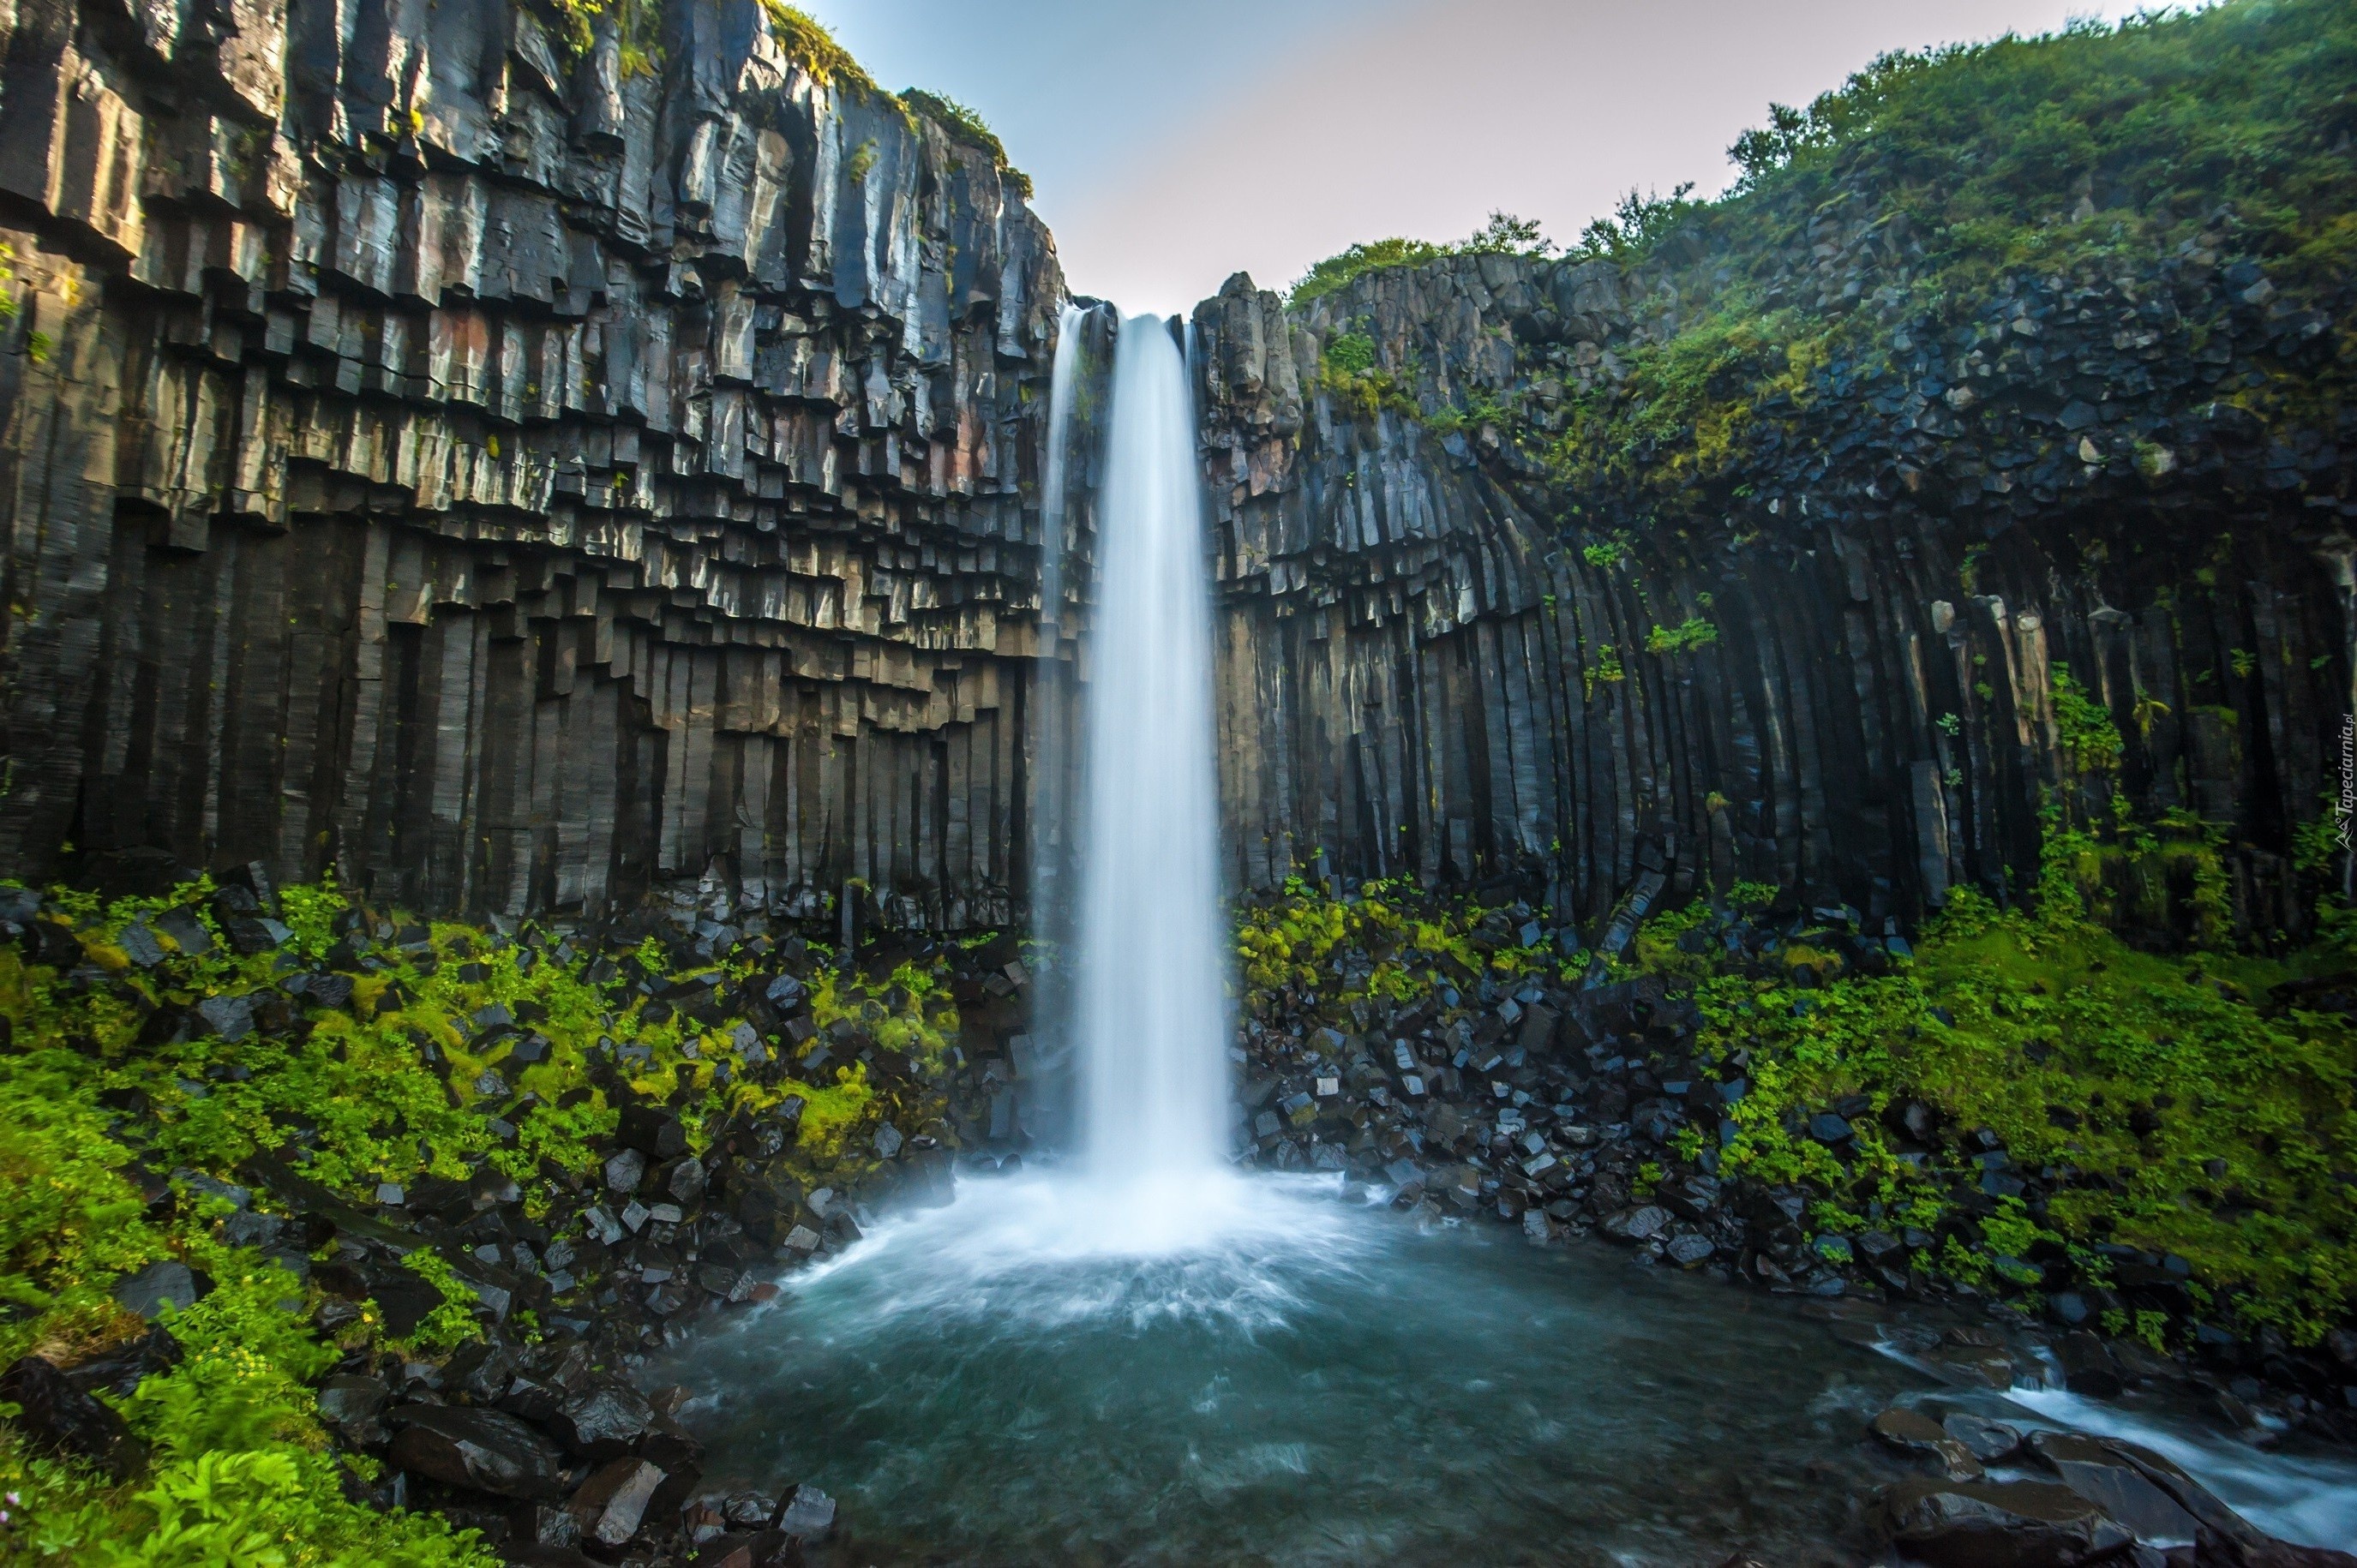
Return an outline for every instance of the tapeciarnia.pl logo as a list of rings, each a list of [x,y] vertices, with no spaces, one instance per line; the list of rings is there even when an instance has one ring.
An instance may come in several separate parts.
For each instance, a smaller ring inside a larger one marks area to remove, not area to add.
[[[2340,794],[2335,805],[2336,836],[2340,847],[2345,852],[2351,848],[2352,818],[2357,818],[2357,714],[2345,714],[2340,739]]]

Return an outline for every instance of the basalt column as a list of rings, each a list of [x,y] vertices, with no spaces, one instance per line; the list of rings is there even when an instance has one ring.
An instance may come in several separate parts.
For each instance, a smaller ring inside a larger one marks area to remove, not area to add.
[[[1713,506],[1677,510],[1591,488],[1549,455],[1575,400],[1610,389],[1630,359],[1710,305],[1715,264],[1695,253],[1636,267],[1486,254],[1373,272],[1302,307],[1237,279],[1195,311],[1203,444],[1221,590],[1221,757],[1231,878],[1266,887],[1297,868],[1519,890],[1593,918],[1625,897],[1674,901],[1749,879],[1882,919],[1919,918],[1965,882],[2008,899],[2035,883],[2046,802],[2115,792],[2138,821],[2208,823],[2245,933],[2300,932],[2309,916],[2289,864],[2295,834],[2337,787],[2341,716],[2352,709],[2352,449],[2331,325],[2352,303],[2279,298],[2258,265],[2221,252],[2152,259],[2119,279],[2006,278],[1955,324],[1890,317],[1870,360],[1824,370],[1806,408],[1760,413],[1779,435]],[[1788,298],[1855,299],[1910,258],[1873,214],[1812,225],[1778,285]],[[2125,741],[2093,792],[2064,703],[2083,693]],[[2222,394],[2257,385],[2299,389],[2293,415],[2263,420]]]
[[[1003,922],[1021,900],[1026,775],[1023,716],[1038,595],[1037,464],[1061,278],[1049,238],[995,156],[934,120],[796,56],[757,0],[683,0],[614,8],[584,38],[553,7],[500,0],[253,0],[194,8],[66,1],[0,20],[0,188],[14,306],[0,359],[0,490],[8,615],[0,647],[0,872],[42,879],[91,856],[216,867],[260,860],[282,879],[336,873],[374,896],[474,914],[602,907],[671,879],[710,877],[749,899],[804,911],[850,880],[887,918],[941,926]]]

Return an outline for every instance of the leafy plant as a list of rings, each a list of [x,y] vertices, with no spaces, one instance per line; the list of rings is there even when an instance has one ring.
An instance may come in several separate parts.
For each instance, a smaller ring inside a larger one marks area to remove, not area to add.
[[[1649,632],[1646,642],[1646,651],[1657,655],[1674,655],[1691,651],[1714,644],[1718,637],[1717,628],[1709,621],[1697,618],[1689,618],[1675,627],[1653,626]]]

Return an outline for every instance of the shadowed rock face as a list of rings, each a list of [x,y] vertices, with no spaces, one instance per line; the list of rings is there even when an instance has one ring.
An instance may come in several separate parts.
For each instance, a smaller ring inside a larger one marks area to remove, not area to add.
[[[661,0],[653,69],[607,24],[576,49],[546,9],[517,0],[242,0],[201,10],[61,0],[0,22],[0,219],[18,313],[0,327],[2,869],[38,879],[69,868],[64,848],[341,878],[374,897],[474,914],[602,906],[695,877],[793,914],[856,876],[885,919],[953,929],[1017,918],[1043,731],[1070,722],[1072,683],[1034,682],[1047,383],[1063,283],[1049,237],[989,155],[784,53],[758,0]],[[1633,887],[1656,900],[1754,879],[1881,917],[1920,915],[1955,884],[2020,887],[2036,873],[2040,792],[2072,781],[2050,673],[2062,662],[2126,736],[2119,779],[2141,818],[2181,808],[2220,823],[2237,920],[2298,935],[2309,918],[2286,857],[2330,784],[2352,695],[2347,296],[2295,299],[2223,235],[2192,253],[2118,263],[2118,277],[2008,277],[1935,325],[1889,316],[1867,363],[1835,367],[1717,482],[1679,497],[1587,483],[1541,460],[1573,403],[1712,303],[1719,256],[1676,244],[1635,269],[1485,255],[1371,274],[1299,310],[1239,279],[1193,315],[1218,585],[1222,784],[1230,875],[1262,887],[1323,851],[1333,872],[1509,886],[1592,918]],[[1915,243],[1864,199],[1798,221],[1770,294],[1826,310],[1872,310]],[[1110,316],[1094,313],[1082,369],[1061,653],[1082,628]],[[1393,392],[1343,396],[1320,381],[1324,351],[1344,333],[1365,338]],[[2302,391],[2266,421],[2233,402],[2262,382]],[[1648,640],[1698,620],[1712,640],[1649,652]],[[2176,887],[2142,900],[2153,923],[2183,923]]]
[[[1222,602],[1222,764],[1233,877],[1264,887],[1322,848],[1335,873],[1474,882],[1511,875],[1594,918],[1634,883],[1666,901],[1749,878],[1883,916],[1916,917],[1958,884],[2024,888],[2036,877],[2041,792],[2083,784],[2057,717],[2056,665],[2106,710],[2126,741],[2117,779],[2142,821],[2181,807],[2223,825],[2236,918],[2249,929],[2302,931],[2309,913],[2287,869],[2290,832],[2337,783],[2341,715],[2352,708],[2351,436],[2331,328],[2351,300],[2290,301],[2227,250],[2140,261],[2116,280],[2008,278],[1943,328],[1891,315],[1870,363],[1833,367],[1805,405],[1760,408],[1754,437],[1716,483],[1680,491],[1645,476],[1612,484],[1543,460],[1577,400],[1711,304],[1713,256],[1620,266],[1490,255],[1371,274],[1298,309],[1239,276],[1193,316]],[[1887,225],[1812,222],[1776,285],[1788,300],[1857,298],[1910,261]],[[2220,399],[2262,382],[2313,389],[2320,413],[2262,421]],[[1393,377],[1389,390],[1335,390],[1326,350],[1347,333]],[[2131,917],[2182,926],[2180,888],[2155,891]],[[1710,623],[1701,646],[1647,649],[1693,618]]]
[[[20,308],[0,361],[0,504],[7,517],[0,866],[36,878],[60,869],[60,848],[159,847],[197,866],[264,861],[284,878],[338,872],[375,895],[474,913],[603,903],[716,866],[787,908],[855,875],[892,896],[893,917],[950,926],[1006,919],[1020,876],[1021,700],[1038,583],[1033,469],[1061,280],[1049,237],[989,158],[852,84],[821,81],[780,49],[759,0],[665,0],[655,70],[636,71],[609,23],[576,52],[544,7],[501,0],[246,1],[194,8],[63,0],[0,22],[0,207]]]

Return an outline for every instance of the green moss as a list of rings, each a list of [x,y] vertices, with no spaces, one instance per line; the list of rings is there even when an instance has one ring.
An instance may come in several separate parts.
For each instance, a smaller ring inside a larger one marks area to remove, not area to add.
[[[946,96],[909,87],[899,94],[901,101],[912,110],[940,125],[952,139],[986,154],[1006,186],[1028,201],[1034,194],[1031,178],[1013,166],[1002,142],[976,112]]]
[[[587,54],[593,45],[593,28],[598,19],[611,15],[616,21],[620,74],[623,80],[659,73],[662,67],[661,0],[554,0],[560,42],[576,56]]]
[[[770,24],[772,35],[785,54],[822,85],[848,87],[908,112],[899,100],[882,90],[848,50],[845,49],[823,26],[803,11],[780,0],[759,0]]]
[[[854,1132],[873,1122],[877,1101],[862,1064],[834,1069],[834,1082],[823,1085],[789,1079],[780,1087],[781,1095],[798,1095],[803,1101],[797,1148],[800,1156],[824,1164],[838,1158]]]
[[[1846,974],[1826,984],[1795,985],[1796,970],[1714,973],[1697,985],[1706,1056],[1742,1058],[1752,1091],[1730,1111],[1739,1133],[1721,1155],[1721,1173],[1805,1183],[1853,1215],[1873,1202],[1926,1230],[1951,1230],[1948,1272],[1967,1283],[2030,1282],[2019,1264],[2040,1241],[2083,1249],[2107,1239],[2189,1260],[2199,1297],[2246,1325],[2272,1324],[2306,1344],[2348,1316],[2357,1296],[2357,1039],[2340,1017],[2264,1014],[2250,999],[2289,972],[2281,964],[2228,954],[2172,958],[2137,951],[2085,918],[2074,901],[2052,898],[2036,914],[1999,910],[1961,888],[1910,963],[1881,975]],[[1921,1165],[1900,1160],[1875,1115],[1856,1120],[1855,1156],[1846,1165],[1823,1145],[1792,1131],[1797,1112],[1861,1095],[1878,1114],[1897,1100],[1918,1099],[1937,1108],[1949,1133]],[[2040,1213],[1999,1204],[1976,1215],[1956,1209],[1953,1194],[1977,1178],[1968,1131],[1989,1129],[2018,1168],[2050,1191]],[[2047,858],[2075,877],[2077,857],[2065,846]],[[1810,965],[1820,975],[1839,960],[1819,952]]]
[[[1489,253],[1542,256],[1553,248],[1541,235],[1537,224],[1502,212],[1492,212],[1483,226],[1462,242],[1440,243],[1398,237],[1355,244],[1344,252],[1316,263],[1289,291],[1288,303],[1300,306],[1338,291],[1362,275],[1386,269],[1416,265],[1451,256]]]
[[[149,1220],[142,1196],[121,1171],[131,1153],[109,1133],[118,1115],[99,1098],[118,1079],[98,1057],[130,1020],[46,969],[25,967],[13,950],[0,950],[0,999],[16,1048],[0,1055],[0,1294],[16,1310],[0,1318],[0,1361],[34,1349],[71,1362],[145,1328],[111,1300],[114,1281],[157,1258],[178,1257],[210,1278],[213,1288],[194,1305],[163,1319],[182,1351],[178,1366],[146,1378],[121,1408],[129,1426],[154,1449],[145,1473],[124,1486],[29,1451],[13,1431],[0,1427],[0,1488],[11,1493],[7,1542],[12,1559],[102,1564],[230,1563],[415,1564],[488,1568],[498,1560],[473,1536],[434,1516],[377,1512],[346,1498],[345,1464],[369,1470],[367,1459],[339,1461],[326,1451],[308,1384],[337,1359],[310,1326],[305,1286],[257,1250],[223,1244],[213,1232],[220,1200],[185,1201],[169,1219]],[[79,908],[103,919],[155,911],[127,899],[102,916],[89,900]],[[238,972],[254,961],[213,960],[215,973]]]
[[[1717,639],[1717,629],[1712,623],[1698,618],[1689,618],[1675,627],[1653,626],[1648,633],[1646,647],[1647,652],[1658,655],[1672,655],[1692,651],[1714,644]]]
[[[2065,663],[2056,662],[2051,669],[2050,691],[2055,713],[2059,746],[2074,769],[2082,773],[2116,773],[2126,745],[2108,710],[2087,695]]]

